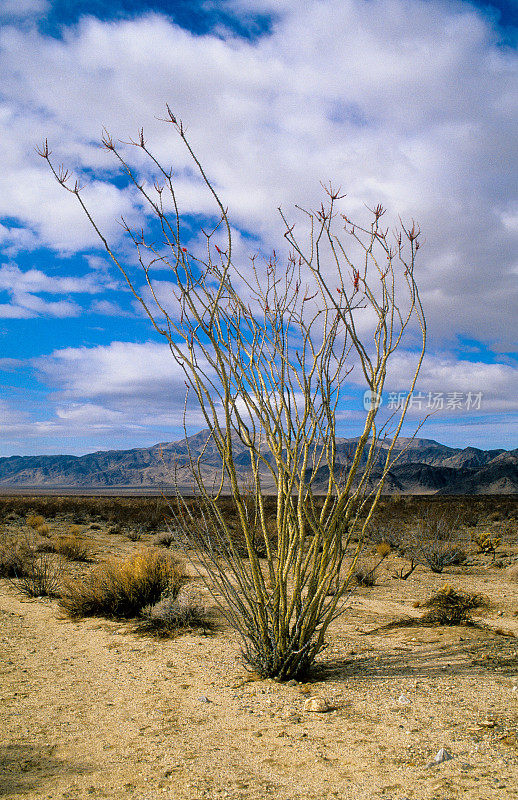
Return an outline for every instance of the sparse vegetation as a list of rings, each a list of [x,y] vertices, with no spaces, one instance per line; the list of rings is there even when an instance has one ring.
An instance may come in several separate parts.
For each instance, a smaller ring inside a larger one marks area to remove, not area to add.
[[[431,609],[422,618],[423,622],[441,625],[452,625],[469,624],[471,620],[471,611],[477,608],[489,606],[489,602],[483,595],[467,593],[445,585],[440,591],[433,595],[422,606]]]
[[[85,538],[75,533],[70,533],[57,537],[54,543],[55,552],[72,561],[86,562],[90,560],[92,553],[90,544]]]
[[[118,619],[127,619],[136,617],[144,607],[155,604],[165,595],[175,599],[187,578],[178,560],[169,553],[163,553],[155,549],[148,548],[130,556],[125,562],[111,561],[97,566],[82,580],[67,580],[60,603],[64,610],[72,617],[102,616]]]
[[[496,548],[501,544],[501,537],[493,536],[491,532],[487,531],[473,534],[472,538],[478,549],[478,553],[491,554],[495,557],[496,553]]]
[[[29,538],[25,535],[21,535],[5,534],[0,543],[0,577],[10,578],[23,576],[30,565],[33,555],[34,548]]]
[[[212,628],[213,624],[208,618],[207,613],[203,607],[188,598],[181,596],[167,595],[153,605],[148,605],[141,610],[139,619],[134,628],[135,632],[156,636],[162,638],[173,635],[184,629],[203,629],[204,633]]]
[[[8,578],[17,590],[30,597],[47,596],[54,596],[58,595],[62,573],[61,563],[48,551],[45,539],[43,545],[36,535],[23,533],[16,535],[5,535],[0,544],[0,577]]]
[[[45,520],[43,516],[34,514],[30,514],[27,518],[26,522],[29,527],[35,529],[45,524]]]
[[[17,590],[28,597],[58,597],[60,593],[63,573],[62,564],[51,553],[32,550],[24,561],[22,574],[10,580]]]
[[[153,544],[160,547],[168,548],[172,546],[175,540],[174,535],[172,531],[165,531],[157,534],[153,537]]]

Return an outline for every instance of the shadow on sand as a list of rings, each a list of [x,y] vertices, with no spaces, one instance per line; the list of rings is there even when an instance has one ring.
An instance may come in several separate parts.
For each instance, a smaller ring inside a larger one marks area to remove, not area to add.
[[[92,767],[80,764],[71,764],[64,760],[56,758],[53,754],[56,748],[52,746],[38,746],[27,744],[1,744],[0,749],[0,797],[9,798],[17,794],[28,794],[41,786],[51,788],[54,780],[67,775],[72,776],[92,772]]]

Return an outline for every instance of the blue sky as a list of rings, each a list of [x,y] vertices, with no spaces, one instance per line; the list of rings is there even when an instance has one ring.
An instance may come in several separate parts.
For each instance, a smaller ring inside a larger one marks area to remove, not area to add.
[[[481,3],[444,0],[233,0],[187,2],[0,0],[0,123],[3,154],[0,189],[0,455],[83,452],[144,446],[180,437],[184,378],[104,257],[89,226],[70,197],[55,182],[34,149],[47,136],[56,156],[86,179],[86,194],[106,235],[131,259],[116,221],[123,214],[135,220],[140,210],[98,144],[103,125],[116,137],[128,138],[143,124],[155,152],[179,170],[178,192],[193,231],[209,210],[183,152],[160,118],[167,101],[189,127],[190,138],[229,208],[236,235],[236,252],[243,260],[256,248],[282,247],[282,228],[276,209],[319,204],[322,182],[330,179],[344,187],[348,216],[361,219],[365,204],[383,203],[393,218],[418,219],[425,238],[419,263],[421,293],[429,324],[428,352],[419,385],[424,397],[442,395],[445,404],[426,422],[419,435],[457,446],[516,448],[518,423],[517,308],[518,247],[517,88],[518,7],[515,0]],[[355,436],[362,418],[361,387],[352,381],[339,433]],[[406,349],[395,362],[384,402],[406,387],[413,353]],[[467,398],[481,394],[479,407]],[[463,402],[447,404],[456,392]]]

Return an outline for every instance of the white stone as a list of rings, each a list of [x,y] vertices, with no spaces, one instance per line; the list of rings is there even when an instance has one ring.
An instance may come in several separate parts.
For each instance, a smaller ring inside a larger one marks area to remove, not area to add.
[[[306,700],[304,704],[304,710],[308,712],[325,713],[332,710],[332,706],[329,704],[328,700],[322,697],[313,697]]]

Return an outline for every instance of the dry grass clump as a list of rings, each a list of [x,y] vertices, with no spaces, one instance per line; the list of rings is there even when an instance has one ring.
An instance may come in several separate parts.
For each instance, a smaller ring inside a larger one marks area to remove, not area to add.
[[[11,535],[5,537],[0,545],[0,577],[8,578],[16,589],[28,597],[51,596],[56,596],[59,592],[61,582],[62,568],[53,556],[43,550],[41,543],[35,536],[15,536]]]
[[[69,581],[65,588],[60,604],[71,617],[101,616],[117,619],[127,619],[136,617],[144,607],[156,604],[165,593],[175,599],[181,588],[188,580],[180,563],[168,553],[163,553],[153,549],[147,549],[133,555],[124,562],[112,561],[98,566],[85,579],[78,581]]]
[[[5,535],[0,544],[0,577],[10,578],[22,576],[32,557],[32,549],[28,538],[11,535]]]
[[[373,587],[376,583],[376,579],[375,572],[372,568],[370,569],[367,567],[362,567],[357,569],[354,575],[354,577],[358,585],[366,587]]]
[[[58,536],[54,543],[54,548],[55,552],[72,561],[85,562],[91,560],[91,549],[88,541],[74,533],[70,533]]]
[[[26,523],[30,528],[35,529],[44,525],[45,525],[45,520],[43,516],[34,514],[29,514],[26,519]]]
[[[152,540],[154,545],[162,547],[167,548],[171,547],[175,540],[174,534],[170,531],[163,531],[155,535]]]
[[[35,527],[35,532],[41,536],[42,537],[46,538],[50,537],[51,531],[51,527],[45,522]]]
[[[163,638],[169,637],[184,629],[202,629],[205,633],[213,627],[212,623],[208,620],[205,609],[186,597],[167,595],[154,605],[148,605],[141,610],[140,617],[135,627],[135,632]]]
[[[62,565],[52,555],[47,552],[39,553],[33,552],[30,557],[25,561],[24,568],[24,573],[15,582],[12,578],[11,581],[18,591],[29,597],[58,597],[61,591],[62,577]]]
[[[476,608],[489,606],[489,602],[483,595],[466,593],[446,585],[421,605],[431,610],[422,617],[422,621],[439,625],[453,625],[468,624],[472,621],[470,612]]]

